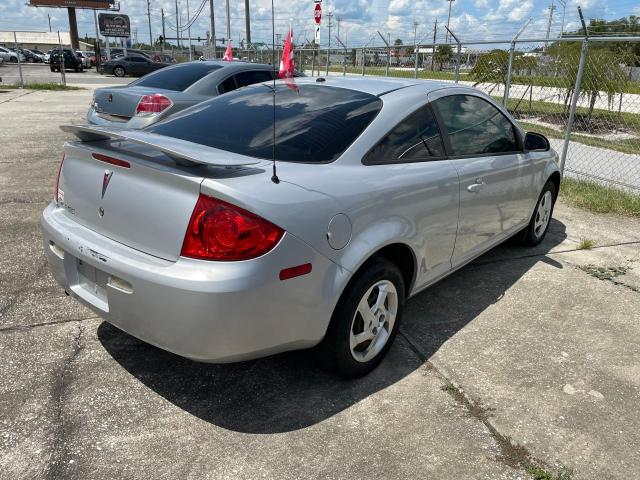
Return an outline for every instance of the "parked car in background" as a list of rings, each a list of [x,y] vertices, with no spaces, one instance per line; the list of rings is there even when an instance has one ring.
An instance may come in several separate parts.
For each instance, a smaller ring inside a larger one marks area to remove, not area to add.
[[[61,57],[59,49],[53,49],[50,58],[50,69],[52,72],[61,70],[62,66],[62,61],[64,58],[64,66],[65,70],[72,69],[77,72],[82,72],[84,69],[83,60],[77,56],[73,50],[64,48],[63,53]]]
[[[0,58],[2,58],[4,62],[10,62],[11,60],[11,54],[0,47]]]
[[[44,58],[44,63],[49,64],[50,62],[50,58],[52,51],[52,49],[50,49],[45,53]]]
[[[83,52],[88,56],[90,65],[91,67],[96,66],[96,56],[95,52],[91,51],[89,51]]]
[[[169,64],[154,62],[150,58],[138,55],[128,55],[125,57],[117,57],[105,63],[102,68],[102,73],[112,74],[117,77],[123,77],[127,75],[134,76],[142,76],[167,66]]]
[[[505,108],[477,89],[448,83],[420,80],[331,76],[318,83],[316,79],[298,79],[296,89],[285,83],[251,85],[186,109],[142,130],[120,130],[95,126],[64,126],[81,140],[65,145],[54,199],[42,216],[43,244],[53,276],[69,294],[127,333],[179,355],[210,363],[239,361],[295,349],[317,347],[318,357],[347,378],[367,374],[384,358],[396,335],[407,300],[512,236],[529,247],[540,243],[547,233],[560,183],[558,157],[542,135],[524,132]]]
[[[26,62],[31,63],[43,63],[44,61],[44,57],[39,55],[32,51],[31,50],[22,48],[23,49],[18,49],[18,53],[19,51],[24,57]]]
[[[83,65],[84,68],[89,69],[91,66],[90,55],[89,57],[88,53],[77,49],[76,54],[82,61]]]
[[[177,63],[176,59],[171,56],[172,55],[164,54],[157,54],[153,55],[152,59],[157,62],[173,64]]]
[[[114,126],[121,128],[141,128],[157,122],[170,115],[215,96],[226,93],[247,85],[272,80],[274,76],[272,65],[236,62],[207,61],[205,62],[192,62],[177,64],[148,75],[125,86],[102,88],[95,90],[93,101],[87,115],[87,120],[93,124]]]
[[[30,49],[30,51],[39,56],[42,60],[42,62],[44,62],[45,56],[46,54],[40,50],[38,49]]]
[[[18,58],[19,58],[21,62],[27,61],[23,54],[17,52],[13,49],[5,47],[0,47],[0,52],[6,53],[8,56],[8,62],[12,62],[14,63],[18,62]]]
[[[147,53],[141,50],[136,49],[132,49],[126,48],[126,55],[128,56],[132,55],[136,55],[145,57],[150,60],[153,60],[151,56]],[[125,50],[121,48],[110,48],[110,55],[112,59],[115,57],[120,57],[125,55]]]

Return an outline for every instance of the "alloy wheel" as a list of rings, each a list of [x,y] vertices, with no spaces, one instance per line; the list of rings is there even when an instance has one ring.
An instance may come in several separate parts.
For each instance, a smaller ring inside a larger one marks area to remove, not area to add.
[[[536,238],[540,238],[544,233],[550,220],[551,215],[552,203],[553,203],[552,194],[550,191],[545,191],[538,205],[534,225],[534,234]]]
[[[397,315],[398,307],[398,294],[395,286],[390,280],[382,280],[377,282],[366,291],[359,303],[351,323],[349,343],[352,356],[356,361],[364,363],[374,358],[385,346],[393,330]]]

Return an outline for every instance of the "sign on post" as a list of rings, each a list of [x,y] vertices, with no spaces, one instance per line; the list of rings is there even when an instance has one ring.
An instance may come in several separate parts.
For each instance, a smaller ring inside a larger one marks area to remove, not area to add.
[[[315,32],[314,41],[316,45],[320,45],[320,30],[322,13],[321,6],[321,0],[315,0],[314,14],[315,28]]]
[[[118,14],[100,13],[98,16],[98,21],[100,34],[106,37],[130,37],[130,21],[128,15]]]

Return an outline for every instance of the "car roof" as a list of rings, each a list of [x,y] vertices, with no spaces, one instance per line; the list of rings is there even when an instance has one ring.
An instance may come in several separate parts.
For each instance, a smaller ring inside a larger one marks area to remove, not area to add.
[[[383,77],[367,76],[368,77],[355,76],[339,76],[301,77],[295,79],[295,83],[300,85],[307,84],[314,84],[354,90],[359,91],[373,95],[380,96],[393,91],[416,85],[422,86],[424,92],[428,92],[455,85],[449,82],[444,82],[428,80]]]

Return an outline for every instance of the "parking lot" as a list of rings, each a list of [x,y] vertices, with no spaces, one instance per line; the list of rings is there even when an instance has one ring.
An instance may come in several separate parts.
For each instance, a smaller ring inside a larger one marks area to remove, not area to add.
[[[191,362],[148,345],[112,327],[66,295],[48,273],[39,232],[39,215],[52,197],[63,141],[72,139],[58,129],[59,124],[82,122],[93,91],[87,89],[64,92],[16,90],[0,92],[0,352],[0,478],[97,479],[358,478],[531,479],[535,467],[566,479],[640,478],[640,363],[640,220],[593,214],[559,203],[546,240],[534,250],[503,244],[408,302],[400,333],[388,357],[370,376],[354,381],[341,380],[319,368],[306,352],[294,352],[241,364],[210,365]],[[97,75],[87,71],[78,83],[87,87]],[[577,249],[582,239],[593,240],[595,249]],[[9,70],[2,68],[3,83]]]
[[[72,70],[66,70],[66,80],[68,85],[85,87],[90,88],[97,86],[127,84],[133,79],[129,78],[118,78],[111,75],[102,75],[96,72],[94,67],[77,73]],[[48,64],[31,64],[27,63],[21,65],[24,84],[37,83],[62,83],[61,72],[51,72]],[[18,65],[14,63],[5,63],[0,66],[0,77],[1,79],[0,88],[3,84],[10,85],[20,83],[20,73]]]

